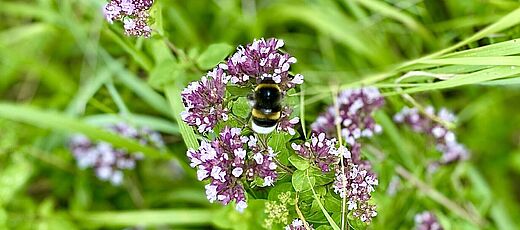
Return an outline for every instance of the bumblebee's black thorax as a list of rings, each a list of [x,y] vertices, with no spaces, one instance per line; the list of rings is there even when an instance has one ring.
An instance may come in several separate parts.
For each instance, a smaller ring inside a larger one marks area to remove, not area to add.
[[[280,103],[281,95],[279,88],[276,84],[260,84],[256,87],[255,94],[255,103],[254,108],[260,110],[264,113],[268,114],[274,112],[280,111],[281,107]]]
[[[253,122],[259,126],[264,127],[270,127],[275,126],[278,121],[280,117],[281,105],[281,97],[282,97],[279,86],[271,80],[263,81],[255,87],[254,98],[255,103],[252,112]]]

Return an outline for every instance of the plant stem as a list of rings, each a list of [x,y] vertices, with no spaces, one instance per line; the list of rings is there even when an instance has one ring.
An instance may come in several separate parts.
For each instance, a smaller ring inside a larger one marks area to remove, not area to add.
[[[299,217],[303,222],[306,230],[310,230],[310,227],[309,227],[307,222],[304,217],[304,216],[298,206],[298,192],[296,192],[295,205],[295,209]]]
[[[414,176],[402,166],[398,165],[396,168],[396,173],[413,184],[420,190],[428,196],[435,201],[439,203],[457,215],[479,226],[483,226],[487,224],[486,220],[479,216],[477,213],[471,212],[465,209],[449,199],[439,192]]]
[[[310,186],[314,198],[317,202],[322,212],[331,226],[334,230],[340,230],[340,229],[334,221],[330,215],[324,207],[316,193],[312,185],[310,178],[308,174],[308,170],[306,170],[306,177]]]
[[[341,222],[341,230],[344,230],[345,226],[345,222],[346,202],[346,192],[345,190],[347,186],[346,181],[344,162],[343,156],[340,152],[340,157],[339,155],[341,168],[342,184],[342,188],[344,196],[342,198]],[[339,105],[337,99],[339,89],[336,87],[331,86],[332,97],[333,99],[333,103],[335,111],[335,120],[339,121]],[[338,142],[341,149],[342,146],[342,142],[341,127],[339,122],[336,122],[336,129],[338,140]]]

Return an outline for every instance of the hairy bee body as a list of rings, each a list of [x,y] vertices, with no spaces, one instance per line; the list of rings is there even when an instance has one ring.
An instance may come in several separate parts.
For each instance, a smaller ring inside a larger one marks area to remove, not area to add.
[[[282,106],[281,105],[281,100],[282,94],[278,85],[274,81],[267,79],[262,81],[258,84],[254,90],[254,103],[253,108],[251,112],[252,118],[252,127],[253,131],[263,134],[268,134],[274,130],[280,118]]]

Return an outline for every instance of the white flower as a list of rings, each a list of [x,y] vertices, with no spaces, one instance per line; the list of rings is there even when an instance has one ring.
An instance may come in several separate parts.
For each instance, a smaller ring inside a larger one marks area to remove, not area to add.
[[[247,209],[247,203],[245,201],[241,201],[237,203],[236,206],[236,210],[240,212],[243,212],[246,207]]]
[[[241,176],[243,172],[243,169],[239,167],[234,169],[233,169],[232,173],[236,178],[237,176],[237,178]]]
[[[213,203],[216,199],[217,201],[217,186],[216,186],[209,184],[205,186],[207,199],[208,199],[210,203]]]

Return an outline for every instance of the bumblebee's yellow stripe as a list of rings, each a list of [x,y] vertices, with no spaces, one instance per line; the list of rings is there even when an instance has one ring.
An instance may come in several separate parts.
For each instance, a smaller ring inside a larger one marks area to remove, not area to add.
[[[252,112],[252,116],[256,118],[267,119],[274,120],[278,120],[280,117],[280,111],[275,112],[270,114],[265,114],[256,109],[253,109]]]
[[[279,92],[280,90],[280,89],[278,85],[278,84],[265,83],[261,83],[259,84],[255,87],[255,91],[256,91],[262,88],[276,88]]]

